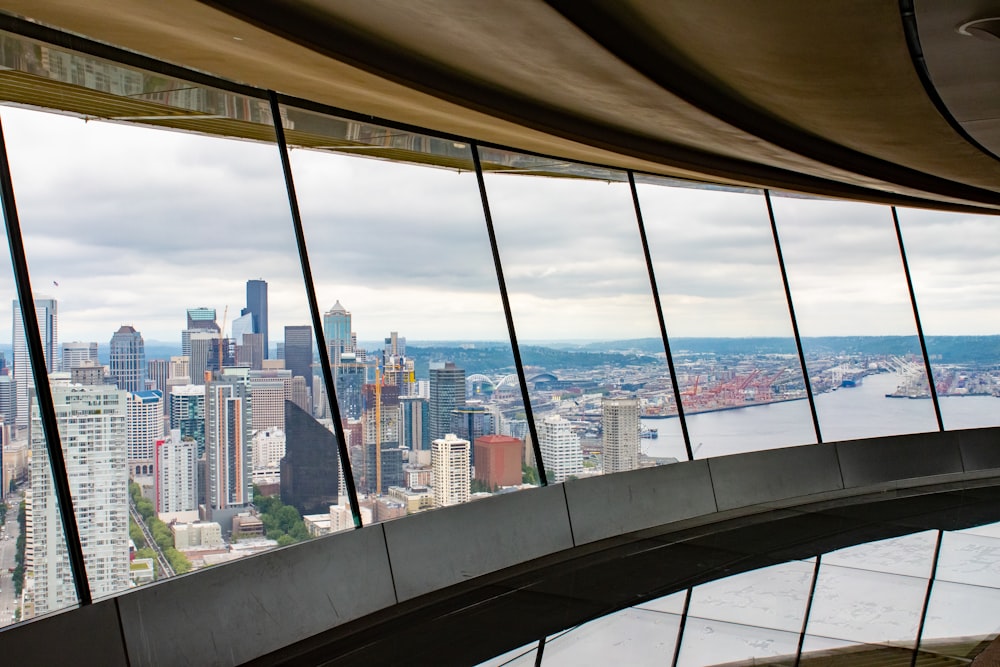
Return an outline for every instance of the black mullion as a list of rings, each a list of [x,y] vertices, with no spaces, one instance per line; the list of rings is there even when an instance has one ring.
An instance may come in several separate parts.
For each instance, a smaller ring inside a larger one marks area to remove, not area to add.
[[[938,530],[933,559],[923,604],[911,661],[911,667],[916,667],[920,647],[926,619],[929,602],[932,594],[933,586],[936,576],[943,537],[943,531]]]
[[[765,189],[764,195],[768,213],[779,267],[783,284],[795,341],[814,427],[817,443],[822,444],[823,440],[811,384],[792,298],[788,279],[769,191]]]
[[[632,196],[640,236],[662,339],[667,360],[669,373],[672,385],[684,442],[689,462],[694,459],[692,448],[674,363],[670,346],[662,307],[654,269],[652,262],[633,171],[629,169],[627,173]]]
[[[473,142],[471,146],[472,155],[494,262],[514,360],[522,395],[524,407],[541,486],[547,486],[548,482],[536,429],[526,377],[517,338],[494,227],[477,144]]]
[[[804,615],[802,626],[799,637],[796,652],[794,667],[799,667],[803,648],[812,607],[819,573],[821,565],[821,555],[817,555],[816,558]]]
[[[3,130],[0,125],[0,194],[20,307],[41,421],[53,478],[56,501],[60,512],[69,559],[78,601],[81,606],[92,604],[92,599],[80,537],[58,427],[58,423],[48,378],[46,361],[40,335],[16,205]]]
[[[268,91],[273,123],[284,175],[293,225],[313,327],[316,345],[319,351],[321,370],[326,387],[329,407],[335,426],[334,430],[341,460],[341,466],[355,527],[362,527],[361,513],[345,436],[328,352],[325,345],[323,327],[312,275],[293,178],[284,131],[280,121],[280,107],[275,91]]]
[[[689,588],[686,591],[684,603],[676,640],[674,651],[671,663],[671,667],[677,667],[688,617],[690,602],[693,589]]]
[[[891,206],[891,211],[909,295],[926,373],[928,385],[934,408],[939,431],[945,431],[940,405],[920,317],[905,250],[896,206]]]

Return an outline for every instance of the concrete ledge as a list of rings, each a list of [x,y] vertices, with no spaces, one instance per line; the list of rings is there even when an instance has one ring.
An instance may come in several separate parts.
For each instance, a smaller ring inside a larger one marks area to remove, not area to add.
[[[707,460],[689,462],[641,469],[622,474],[609,475],[569,481],[564,484],[574,538],[577,546],[715,512],[717,508],[712,491],[712,483]]]
[[[119,621],[117,599],[107,599],[85,607],[70,609],[0,631],[0,641],[4,663],[12,665],[57,665],[126,667],[128,663],[124,641],[118,627]]]
[[[367,528],[333,535],[140,588],[118,598],[130,665],[235,665],[396,603],[381,524]]]
[[[717,504],[720,511],[808,496],[844,489],[835,447],[830,445],[811,445],[753,452],[708,459]]]
[[[957,434],[953,432],[935,432],[839,442],[833,444],[837,448],[845,489],[895,482],[908,479],[934,476],[964,472]]]
[[[982,470],[1000,469],[1000,428],[991,428],[954,431],[953,434],[958,437],[960,451],[964,469],[967,472]]]
[[[447,508],[440,509],[385,523],[386,542],[393,569],[397,594],[402,601],[530,560],[573,547],[569,518],[562,486],[549,487],[506,494]]]

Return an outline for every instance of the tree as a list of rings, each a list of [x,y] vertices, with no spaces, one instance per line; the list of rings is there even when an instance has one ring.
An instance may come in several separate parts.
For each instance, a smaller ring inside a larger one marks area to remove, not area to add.
[[[145,538],[141,529],[130,517],[129,524],[129,535],[138,550],[146,546]]]
[[[538,485],[539,483],[538,473],[536,468],[523,464],[522,467],[522,483],[529,484]]]

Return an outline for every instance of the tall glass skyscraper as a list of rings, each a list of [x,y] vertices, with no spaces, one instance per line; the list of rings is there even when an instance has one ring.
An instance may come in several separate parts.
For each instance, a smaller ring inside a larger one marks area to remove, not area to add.
[[[261,279],[251,279],[246,282],[246,307],[241,311],[241,315],[251,314],[253,325],[253,333],[263,334],[263,358],[269,358],[268,317],[268,303],[267,282]],[[238,345],[242,343],[242,338],[237,336],[233,333]]]
[[[18,300],[13,300],[13,369],[17,410],[15,423],[18,428],[25,428],[28,424],[28,398],[29,388],[34,387],[20,304]],[[49,374],[57,368],[56,352],[58,348],[58,329],[57,300],[49,298],[38,298],[34,300],[39,330],[46,362],[46,370]]]
[[[109,343],[110,357],[110,374],[118,388],[134,393],[145,390],[146,368],[144,342],[141,333],[131,326],[123,324],[113,335]]]
[[[296,325],[294,326],[286,326],[284,330],[284,352],[285,368],[291,370],[293,375],[302,377],[307,380],[307,386],[311,381],[312,375],[311,366],[313,359],[313,344],[312,327],[308,325]]]
[[[429,369],[429,380],[430,390],[428,415],[429,419],[429,439],[432,441],[443,438],[451,429],[452,411],[465,405],[465,371],[452,362],[446,362],[437,364],[432,363]]]
[[[337,365],[341,363],[342,354],[353,352],[352,334],[351,330],[352,322],[351,314],[338,300],[331,309],[324,314],[324,331],[327,348],[332,364]]]

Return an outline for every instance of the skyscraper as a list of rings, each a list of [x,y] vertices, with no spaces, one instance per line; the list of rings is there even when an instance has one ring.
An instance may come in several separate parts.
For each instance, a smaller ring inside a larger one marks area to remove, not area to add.
[[[543,461],[550,483],[557,483],[565,481],[570,475],[579,475],[582,471],[582,453],[579,437],[573,432],[569,421],[558,415],[554,415],[545,418],[542,423],[542,427],[539,432],[539,442]]]
[[[18,428],[26,428],[29,420],[29,407],[28,392],[34,385],[19,300],[13,300],[13,370],[15,386],[16,409],[17,413],[15,423]],[[58,330],[57,300],[48,298],[36,298],[34,302],[40,336],[46,363],[46,372],[51,373],[57,368]]]
[[[341,358],[341,363],[335,367],[334,374],[337,399],[342,419],[360,419],[363,409],[363,388],[366,383],[367,373],[367,368],[365,364],[357,363],[354,353],[345,353]]]
[[[81,366],[86,361],[98,362],[98,342],[88,342],[72,341],[61,344],[61,357],[60,369],[65,372],[70,372],[75,368]]]
[[[352,320],[351,313],[344,308],[338,300],[331,309],[324,314],[324,331],[328,354],[333,365],[339,365],[343,354],[354,352],[352,333]]]
[[[123,591],[129,586],[129,531],[126,414],[126,393],[110,385],[85,387],[56,383],[51,388],[76,516],[87,518],[78,523],[90,588],[95,598]],[[76,596],[58,512],[47,449],[37,402],[32,396],[30,407],[31,471],[35,616],[76,604]]]
[[[164,359],[152,359],[147,362],[147,387],[152,383],[151,389],[158,390],[166,395],[167,390],[167,380],[169,376],[170,363]]]
[[[338,500],[339,456],[335,434],[289,400],[285,404],[286,420],[286,453],[280,464],[281,483],[280,488],[282,502],[295,507],[304,514],[328,511],[330,505],[335,505]]]
[[[295,326],[285,326],[284,331],[284,352],[285,368],[291,370],[293,375],[305,378],[308,386],[312,380],[313,342],[313,334],[311,325],[297,325]]]
[[[465,405],[465,369],[458,368],[452,361],[443,363],[432,363],[429,370],[430,386],[430,392],[428,413],[429,421],[429,436],[432,441],[442,438],[451,431],[451,415],[452,411]]]
[[[183,437],[179,430],[172,430],[167,438],[158,440],[155,444],[155,508],[158,513],[176,513],[197,511],[197,445],[192,439]]]
[[[182,355],[187,356],[191,356],[191,349],[190,342],[191,334],[197,332],[214,334],[218,336],[220,329],[216,321],[216,310],[212,308],[202,307],[192,308],[186,310],[186,324],[187,328],[182,332]]]
[[[241,311],[242,315],[251,314],[253,325],[253,333],[263,334],[263,359],[269,358],[268,317],[268,303],[267,282],[261,279],[251,279],[246,282],[246,307]],[[234,336],[238,343],[242,342],[241,338],[236,336],[234,330]]]
[[[607,474],[637,469],[641,426],[639,414],[639,401],[635,398],[604,398],[602,402],[603,460],[603,472]]]
[[[126,403],[127,431],[127,452],[130,475],[143,476],[153,474],[155,443],[162,438],[164,429],[162,404],[163,396],[160,391],[153,390],[129,393]]]
[[[122,325],[113,335],[109,343],[110,359],[110,374],[118,388],[128,392],[137,392],[145,390],[146,366],[144,348],[144,342],[140,332],[128,325]]]
[[[196,441],[198,458],[205,453],[205,385],[188,384],[172,387],[169,397],[170,409],[170,429],[180,431],[182,437],[191,437]]]
[[[246,507],[252,499],[251,480],[252,466],[251,456],[252,428],[251,392],[245,369],[226,369],[219,378],[210,382],[206,388],[205,413],[205,439],[209,476],[209,487],[208,500],[213,519],[223,523],[235,513],[225,510],[238,510]]]
[[[435,503],[441,507],[467,502],[470,496],[470,441],[459,438],[455,434],[448,433],[442,438],[433,440],[431,448],[432,467],[434,478],[434,493]]]

